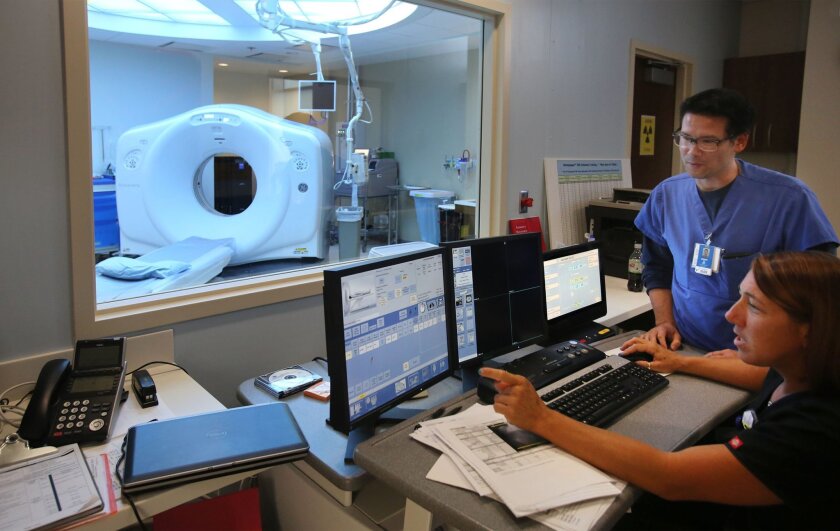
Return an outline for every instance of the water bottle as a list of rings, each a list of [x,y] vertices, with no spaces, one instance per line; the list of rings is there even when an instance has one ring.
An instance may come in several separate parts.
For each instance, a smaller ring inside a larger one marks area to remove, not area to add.
[[[634,243],[634,248],[628,260],[628,280],[627,287],[629,291],[640,292],[643,290],[642,276],[643,266],[641,259],[641,243]]]

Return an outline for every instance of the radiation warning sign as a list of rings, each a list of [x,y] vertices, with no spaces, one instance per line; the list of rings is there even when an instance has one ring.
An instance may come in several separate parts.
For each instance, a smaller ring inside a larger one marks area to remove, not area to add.
[[[641,115],[640,136],[640,143],[639,156],[654,156],[655,129],[655,116],[647,115]]]

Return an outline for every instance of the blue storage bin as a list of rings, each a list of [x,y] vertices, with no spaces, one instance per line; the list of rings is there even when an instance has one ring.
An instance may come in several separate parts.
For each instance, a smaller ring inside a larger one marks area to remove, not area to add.
[[[114,177],[93,178],[94,233],[95,240],[94,245],[96,253],[119,249],[119,229],[116,204],[115,181]]]

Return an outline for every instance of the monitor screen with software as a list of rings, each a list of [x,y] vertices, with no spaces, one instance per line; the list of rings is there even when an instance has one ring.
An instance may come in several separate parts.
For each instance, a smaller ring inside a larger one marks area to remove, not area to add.
[[[325,270],[323,291],[329,374],[331,380],[330,423],[335,429],[347,433],[369,420],[373,422],[383,413],[419,391],[427,388],[451,374],[452,362],[449,356],[451,341],[447,320],[452,298],[446,281],[443,249],[436,248],[413,253]]]
[[[545,338],[545,303],[540,234],[529,233],[445,243],[453,286],[455,313],[454,321],[459,365],[476,365],[483,361],[538,342]]]
[[[549,331],[553,340],[576,339],[576,331],[591,324],[592,320],[599,318],[607,313],[605,282],[598,242],[589,242],[547,251],[543,256],[543,265],[545,280],[546,311]]]

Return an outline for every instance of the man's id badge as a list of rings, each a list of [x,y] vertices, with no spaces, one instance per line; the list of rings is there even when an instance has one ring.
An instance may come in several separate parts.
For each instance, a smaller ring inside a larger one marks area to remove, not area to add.
[[[718,272],[720,263],[721,249],[708,243],[702,244],[695,244],[692,266],[696,273],[702,274],[708,276]]]

